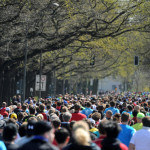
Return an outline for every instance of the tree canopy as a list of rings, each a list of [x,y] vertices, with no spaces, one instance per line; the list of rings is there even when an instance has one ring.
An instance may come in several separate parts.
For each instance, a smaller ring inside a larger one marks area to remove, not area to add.
[[[1,35],[0,40],[0,63],[1,77],[8,74],[14,76],[22,69],[25,51],[27,48],[28,67],[34,71],[38,70],[39,55],[42,50],[43,56],[43,69],[45,69],[45,73],[56,68],[58,77],[67,76],[71,73],[72,75],[88,73],[93,71],[100,72],[100,77],[108,75],[114,71],[116,67],[122,66],[126,64],[126,62],[131,61],[130,55],[132,52],[129,46],[130,40],[129,36],[133,32],[149,32],[150,23],[149,18],[149,7],[150,5],[148,1],[142,0],[137,1],[133,0],[126,1],[120,0],[56,0],[58,1],[50,0],[0,0],[0,31]],[[93,57],[95,57],[95,65],[90,67],[90,62]],[[128,61],[123,61],[128,57]],[[132,50],[134,49],[132,45]]]

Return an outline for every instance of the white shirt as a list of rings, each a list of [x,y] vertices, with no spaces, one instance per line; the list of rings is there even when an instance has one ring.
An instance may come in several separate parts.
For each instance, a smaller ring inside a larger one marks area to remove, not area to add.
[[[143,127],[143,128],[135,133],[132,137],[130,143],[134,144],[135,146],[135,150],[150,150],[150,127]]]
[[[95,109],[96,111],[96,105],[94,104],[92,106],[94,111]]]

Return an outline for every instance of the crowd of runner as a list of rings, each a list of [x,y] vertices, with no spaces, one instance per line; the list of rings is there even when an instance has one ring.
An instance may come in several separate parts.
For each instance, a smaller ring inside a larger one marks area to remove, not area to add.
[[[150,95],[148,92],[140,93],[129,93],[116,94],[114,93],[106,93],[102,95],[96,96],[72,95],[67,94],[63,96],[61,94],[55,98],[48,97],[43,99],[36,100],[33,98],[29,98],[23,102],[21,102],[21,97],[14,97],[10,106],[6,102],[2,102],[0,110],[0,150],[48,150],[129,150],[150,150]]]

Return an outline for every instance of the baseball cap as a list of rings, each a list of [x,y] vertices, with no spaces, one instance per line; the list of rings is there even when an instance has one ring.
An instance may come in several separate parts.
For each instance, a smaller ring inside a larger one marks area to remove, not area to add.
[[[4,128],[6,126],[6,122],[4,120],[0,120],[0,129]]]
[[[6,110],[3,114],[3,116],[7,116],[8,118],[8,112]]]
[[[17,115],[14,113],[12,113],[10,117],[10,118],[14,118],[17,119]]]
[[[30,136],[34,134],[34,132],[36,121],[32,120],[29,120],[27,126],[27,135]]]
[[[136,117],[141,119],[145,117],[146,116],[142,113],[138,113],[137,115],[138,116]]]

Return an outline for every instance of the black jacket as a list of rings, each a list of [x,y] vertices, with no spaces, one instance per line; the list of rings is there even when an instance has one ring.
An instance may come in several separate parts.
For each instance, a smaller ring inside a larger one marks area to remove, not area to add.
[[[91,145],[89,146],[84,146],[73,143],[70,144],[64,148],[62,149],[65,150],[100,150],[100,149],[95,143],[91,143]]]
[[[7,149],[8,150],[14,150],[18,149],[18,146],[16,144],[6,143],[5,144],[5,145]]]
[[[29,142],[20,147],[19,150],[59,150],[59,149],[48,142],[47,142],[43,140],[38,139],[34,139]]]

